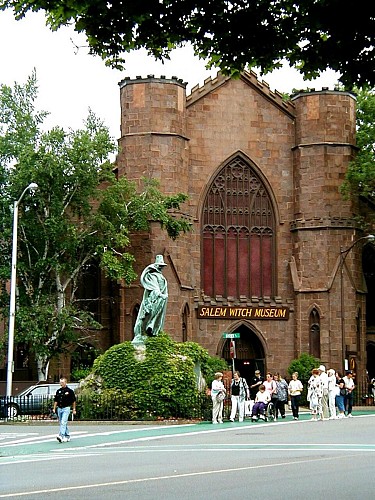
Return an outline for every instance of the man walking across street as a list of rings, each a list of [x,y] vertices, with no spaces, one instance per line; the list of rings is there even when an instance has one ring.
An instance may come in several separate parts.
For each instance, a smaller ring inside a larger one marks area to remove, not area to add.
[[[57,391],[54,399],[54,403],[53,412],[56,413],[56,407],[57,409],[57,414],[59,422],[59,433],[56,439],[61,443],[70,441],[70,436],[68,426],[67,424],[70,413],[71,405],[72,407],[73,416],[76,412],[76,398],[75,394],[73,390],[67,386],[67,379],[64,377],[60,377],[60,387]]]

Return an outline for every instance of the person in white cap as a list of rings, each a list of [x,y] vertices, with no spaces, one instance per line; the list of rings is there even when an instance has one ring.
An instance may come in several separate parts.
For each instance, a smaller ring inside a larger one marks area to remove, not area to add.
[[[329,419],[329,415],[328,386],[328,376],[326,372],[326,369],[324,365],[320,365],[318,369],[319,370],[319,374],[322,384],[323,395],[322,398],[322,403],[323,419]]]
[[[168,296],[167,280],[161,272],[166,265],[162,255],[156,255],[155,263],[146,267],[142,273],[140,279],[140,283],[145,288],[142,301],[134,328],[134,338],[132,342],[135,344],[144,344],[143,340],[145,336],[156,336],[163,328],[165,319]]]

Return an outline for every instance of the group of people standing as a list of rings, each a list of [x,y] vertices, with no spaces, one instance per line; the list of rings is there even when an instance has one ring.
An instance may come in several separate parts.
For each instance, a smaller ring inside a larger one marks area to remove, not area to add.
[[[230,385],[231,409],[229,420],[233,423],[238,412],[238,421],[243,422],[245,415],[245,403],[250,400],[251,420],[265,419],[265,414],[268,403],[272,401],[275,411],[275,418],[285,418],[285,407],[289,403],[292,411],[293,419],[298,421],[300,402],[304,384],[298,379],[298,373],[294,372],[289,383],[277,373],[273,374],[268,372],[264,380],[261,375],[257,369],[249,385],[245,379],[241,377],[239,371],[235,371]],[[312,416],[312,420],[322,420],[348,417],[352,417],[353,393],[355,386],[352,373],[349,369],[344,377],[331,368],[327,373],[324,365],[320,365],[319,368],[313,369],[308,384],[307,400],[309,401]],[[223,409],[226,390],[223,381],[223,373],[217,372],[211,388],[211,396],[213,404],[212,415],[213,424],[223,423]],[[336,415],[336,406],[339,410]]]
[[[262,378],[259,370],[256,370],[249,386],[245,379],[241,377],[239,371],[235,371],[230,386],[231,406],[230,421],[234,422],[237,412],[240,423],[244,420],[246,401],[250,401],[251,415],[252,420],[265,419],[265,411],[268,403],[272,401],[275,409],[275,419],[280,414],[281,418],[285,418],[285,406],[290,398],[292,402],[293,415],[298,418],[299,399],[303,388],[301,383],[292,385],[292,380],[289,385],[278,373],[275,374],[267,373],[265,379]],[[223,422],[223,402],[226,394],[226,390],[223,381],[223,373],[217,372],[211,388],[211,396],[213,404],[212,417],[212,423],[217,424]]]
[[[308,382],[308,390],[307,399],[310,404],[310,408],[312,415],[312,420],[323,420],[349,417],[352,417],[353,397],[353,392],[355,388],[355,383],[353,378],[353,374],[351,370],[347,370],[344,377],[333,369],[326,370],[325,365],[321,365],[317,368],[312,370],[312,374]],[[336,414],[336,406],[338,410]]]

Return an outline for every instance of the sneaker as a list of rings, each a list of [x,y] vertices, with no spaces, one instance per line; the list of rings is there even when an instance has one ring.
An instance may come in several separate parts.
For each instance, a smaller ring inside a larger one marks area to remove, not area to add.
[[[348,418],[352,418],[353,416],[350,412],[347,416]]]
[[[218,423],[221,424],[223,423],[223,420],[219,420]]]
[[[59,434],[56,438],[58,441],[59,442],[61,443],[63,440],[61,436]]]
[[[213,421],[212,424],[218,424],[218,422],[217,421]]]
[[[72,437],[68,436],[66,438],[66,442],[70,442],[71,438]]]
[[[229,422],[234,422],[234,419],[232,418],[228,419],[231,421]]]
[[[293,416],[294,420],[298,420],[298,417],[294,417]]]
[[[61,441],[62,442],[64,443],[67,442],[67,438],[65,437],[63,437]]]

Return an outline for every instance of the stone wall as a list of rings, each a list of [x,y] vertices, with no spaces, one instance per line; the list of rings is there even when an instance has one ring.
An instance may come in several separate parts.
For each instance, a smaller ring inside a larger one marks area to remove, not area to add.
[[[360,246],[347,257],[351,272],[340,275],[340,250],[362,235],[357,229],[353,216],[357,208],[343,200],[339,191],[348,163],[355,153],[355,99],[351,93],[325,90],[298,94],[285,103],[280,94],[271,92],[267,84],[258,81],[254,73],[244,73],[240,79],[232,80],[219,74],[215,79],[207,79],[203,86],[194,88],[189,96],[185,97],[185,86],[180,80],[149,77],[121,82],[121,152],[118,158],[118,173],[138,182],[143,175],[159,179],[161,188],[166,194],[185,192],[190,196],[182,211],[192,219],[192,232],[173,242],[154,223],[150,234],[135,238],[138,273],[153,261],[156,254],[161,253],[168,265],[164,272],[169,284],[169,298],[165,328],[176,340],[182,340],[182,314],[187,307],[189,313],[187,339],[199,342],[212,354],[223,355],[223,332],[234,331],[244,325],[257,336],[264,349],[265,364],[268,370],[279,370],[284,373],[290,361],[301,353],[310,351],[310,314],[313,307],[319,312],[321,333],[321,358],[327,364],[339,369],[342,364],[342,288],[343,284],[346,321],[345,328],[345,343],[362,364],[365,358],[364,341],[357,347],[355,324],[359,308],[364,318],[364,300],[361,287]],[[202,289],[201,272],[201,213],[207,188],[217,172],[231,159],[239,155],[249,163],[263,181],[272,200],[276,223],[276,275],[277,291],[274,297],[245,297],[239,298],[207,297]],[[256,320],[248,321],[197,318],[197,307],[203,305],[284,305],[290,308],[289,321]],[[143,291],[137,284],[126,289],[122,339],[132,339],[131,317],[134,306],[140,303]]]

